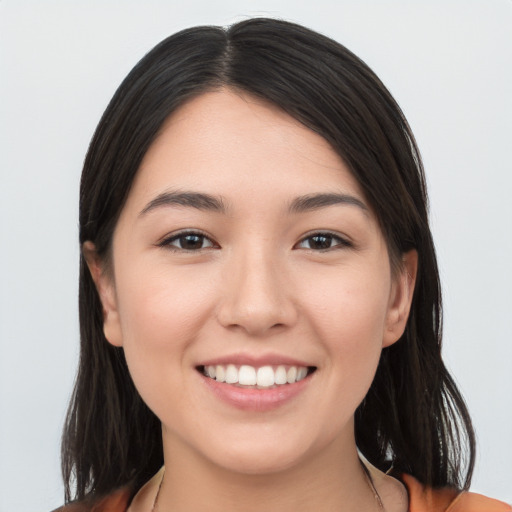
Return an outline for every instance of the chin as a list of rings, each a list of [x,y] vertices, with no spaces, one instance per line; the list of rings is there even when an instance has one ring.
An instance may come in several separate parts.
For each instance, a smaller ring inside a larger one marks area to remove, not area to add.
[[[266,453],[259,451],[253,452],[226,454],[221,460],[217,459],[217,465],[224,468],[227,471],[243,475],[262,476],[283,472],[292,469],[300,464],[301,459],[297,457],[297,453],[291,454],[277,453]]]
[[[227,436],[230,444],[219,442],[210,445],[210,449],[202,453],[215,465],[233,473],[249,475],[267,475],[287,471],[300,466],[314,453],[318,453],[318,446],[306,437],[301,439],[289,434],[285,436],[269,432],[267,436],[260,436],[254,435],[236,439],[234,436]],[[211,450],[211,446],[216,446],[216,450]]]

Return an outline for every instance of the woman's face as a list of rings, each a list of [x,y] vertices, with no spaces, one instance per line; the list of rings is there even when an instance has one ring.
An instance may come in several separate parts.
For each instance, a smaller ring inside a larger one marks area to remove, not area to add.
[[[252,473],[273,472],[354,447],[353,415],[371,384],[382,348],[396,341],[403,332],[408,312],[411,282],[405,271],[392,278],[386,245],[373,212],[347,167],[325,140],[278,109],[251,96],[223,90],[197,96],[173,114],[145,156],[115,230],[113,242],[113,273],[100,274],[100,265],[89,252],[89,263],[104,305],[106,338],[114,345],[123,346],[131,375],[142,397],[163,423],[164,449],[239,472]],[[413,256],[406,256],[406,266],[414,265]]]

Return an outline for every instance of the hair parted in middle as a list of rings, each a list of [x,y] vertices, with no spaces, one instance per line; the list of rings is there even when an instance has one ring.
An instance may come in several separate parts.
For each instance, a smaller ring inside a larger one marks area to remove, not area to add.
[[[441,295],[436,257],[428,222],[426,189],[421,159],[412,133],[400,108],[376,75],[357,57],[339,43],[299,25],[274,19],[256,18],[243,21],[228,28],[202,26],[184,30],[162,41],[135,66],[116,92],[97,127],[84,164],[80,194],[80,244],[91,240],[108,267],[114,229],[143,157],[166,121],[179,106],[205,92],[225,88],[251,95],[275,105],[326,139],[342,158],[361,187],[379,223],[387,243],[392,269],[400,269],[402,254],[415,248],[420,261],[411,311],[405,332],[398,342],[383,350],[374,382],[355,415],[356,442],[363,455],[379,469],[410,474],[427,485],[468,488],[474,463],[474,436],[467,408],[441,357]],[[79,371],[63,437],[63,472],[67,487],[67,499],[102,495],[129,483],[135,492],[163,463],[160,422],[142,401],[131,380],[122,349],[109,345],[103,333],[102,306],[83,256],[80,263],[80,322],[81,344]]]

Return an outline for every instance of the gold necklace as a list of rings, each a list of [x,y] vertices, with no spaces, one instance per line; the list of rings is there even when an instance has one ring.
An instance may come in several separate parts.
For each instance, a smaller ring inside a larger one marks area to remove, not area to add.
[[[386,512],[381,498],[376,488],[370,473],[368,469],[364,463],[360,460],[365,476],[367,484],[372,492],[377,503],[379,508],[379,512]],[[164,466],[162,477],[160,481],[154,501],[150,512],[156,512],[157,508],[158,500],[160,493],[165,474],[165,468]]]

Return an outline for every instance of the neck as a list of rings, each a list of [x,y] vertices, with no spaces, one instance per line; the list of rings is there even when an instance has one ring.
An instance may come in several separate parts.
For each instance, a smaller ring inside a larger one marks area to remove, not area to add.
[[[203,509],[212,512],[231,510],[243,512],[294,510],[298,512],[342,510],[347,512],[364,510],[377,511],[379,507],[360,463],[354,442],[347,446],[343,443],[334,443],[315,455],[290,468],[263,474],[250,474],[231,471],[214,464],[186,447],[164,442],[165,452],[170,454],[165,457],[166,463],[165,478],[161,487],[158,502],[158,512],[180,512]]]

